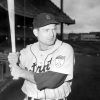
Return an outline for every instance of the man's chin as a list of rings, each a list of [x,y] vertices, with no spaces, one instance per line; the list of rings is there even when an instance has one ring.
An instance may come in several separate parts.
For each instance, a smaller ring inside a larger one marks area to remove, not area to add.
[[[49,43],[48,46],[52,46],[56,43],[54,41],[53,43]]]

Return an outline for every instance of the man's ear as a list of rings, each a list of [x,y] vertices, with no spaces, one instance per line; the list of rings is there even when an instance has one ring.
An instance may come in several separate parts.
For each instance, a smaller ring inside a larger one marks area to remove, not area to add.
[[[38,36],[38,30],[37,29],[33,29],[33,32],[36,37]]]

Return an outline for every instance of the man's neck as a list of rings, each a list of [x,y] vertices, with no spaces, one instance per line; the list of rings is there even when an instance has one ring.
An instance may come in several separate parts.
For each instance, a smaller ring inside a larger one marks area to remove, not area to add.
[[[54,45],[49,46],[42,44],[39,43],[39,50],[44,51],[48,50],[52,48],[53,48]]]

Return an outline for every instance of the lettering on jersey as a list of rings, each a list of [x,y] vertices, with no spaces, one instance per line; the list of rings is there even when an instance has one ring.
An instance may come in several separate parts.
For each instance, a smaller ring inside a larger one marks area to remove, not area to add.
[[[65,56],[60,55],[56,57],[55,61],[55,65],[56,67],[60,67],[64,64],[65,58]]]
[[[34,62],[32,66],[33,68],[33,72],[40,72],[38,73],[43,72],[45,72],[49,70],[50,70],[50,66],[52,59],[52,58],[48,61],[47,62],[47,63],[43,65],[37,65],[36,61],[35,64]]]

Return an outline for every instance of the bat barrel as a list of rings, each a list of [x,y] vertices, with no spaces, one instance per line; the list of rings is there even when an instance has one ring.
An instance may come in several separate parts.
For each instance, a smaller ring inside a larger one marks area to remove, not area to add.
[[[14,6],[14,0],[7,0],[8,4],[8,10],[9,18],[10,30],[11,38],[12,52],[16,52],[16,48],[15,39],[15,19]]]

